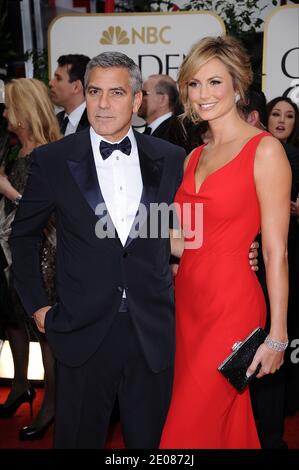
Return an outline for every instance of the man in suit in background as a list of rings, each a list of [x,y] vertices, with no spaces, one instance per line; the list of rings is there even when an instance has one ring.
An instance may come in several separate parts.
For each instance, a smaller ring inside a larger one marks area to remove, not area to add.
[[[149,76],[147,80],[144,81],[142,90],[143,96],[141,105],[138,111],[138,115],[146,121],[146,127],[144,133],[169,141],[168,136],[174,113],[176,115],[179,100],[179,96],[176,82],[168,75],[157,74]]]
[[[168,264],[170,252],[168,236],[159,233],[151,237],[149,224],[153,219],[153,203],[171,205],[181,179],[185,151],[165,141],[135,132],[131,128],[132,112],[137,112],[142,100],[142,83],[140,70],[128,56],[115,52],[105,52],[91,60],[87,67],[85,80],[87,110],[90,128],[35,150],[30,177],[16,216],[10,241],[13,259],[15,285],[29,315],[33,316],[40,331],[45,331],[57,360],[57,394],[55,420],[55,448],[100,448],[104,446],[109,419],[116,395],[118,395],[123,436],[127,448],[154,448],[158,446],[171,395],[174,353],[174,301],[171,275]],[[54,210],[57,222],[57,263],[56,267],[58,303],[50,307],[43,285],[39,268],[40,244],[45,224]]]
[[[57,116],[62,134],[67,135],[84,129],[89,126],[86,109],[84,90],[84,76],[87,64],[91,60],[87,56],[79,54],[70,54],[60,56],[57,61],[58,65],[55,71],[54,76],[49,82],[51,101],[56,105],[65,109],[58,113]]]

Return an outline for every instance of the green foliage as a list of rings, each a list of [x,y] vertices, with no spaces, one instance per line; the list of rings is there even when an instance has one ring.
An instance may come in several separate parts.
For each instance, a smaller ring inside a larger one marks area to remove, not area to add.
[[[259,4],[260,0],[204,0],[192,0],[187,2],[184,6],[179,9],[182,11],[196,10],[205,11],[212,11],[216,13],[221,17],[225,24],[227,33],[237,36],[242,36],[243,32],[250,33],[254,33],[263,24],[263,20],[259,16],[266,6],[260,7]],[[147,11],[165,11],[165,9],[169,10],[173,7],[174,2],[165,0],[163,1],[153,1],[147,0],[145,4]],[[277,5],[277,0],[272,0],[273,6]]]
[[[209,0],[204,1],[198,0],[190,0],[186,6],[186,10],[206,10],[213,11],[219,15],[223,20],[225,24],[227,32],[236,36],[240,36],[243,32],[250,33],[254,33],[262,25],[263,21],[259,16],[260,14],[266,6],[260,7],[259,4],[259,0],[239,0],[235,1]]]
[[[47,50],[45,49],[39,50],[36,49],[32,50],[26,51],[24,58],[25,61],[32,60],[34,69],[34,73],[33,74],[34,78],[38,79],[42,81],[47,85],[48,83],[48,57]]]
[[[174,5],[174,2],[162,0],[158,0],[154,1],[150,0],[148,0],[144,2],[144,11],[153,11],[158,12],[165,11],[165,9],[168,11],[172,9]]]

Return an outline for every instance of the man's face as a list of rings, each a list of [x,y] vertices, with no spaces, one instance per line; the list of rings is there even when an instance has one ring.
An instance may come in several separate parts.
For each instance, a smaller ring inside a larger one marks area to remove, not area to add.
[[[70,65],[66,65],[62,66],[58,66],[54,73],[54,77],[49,81],[50,95],[53,103],[58,106],[67,107],[72,99],[74,93],[74,89],[76,82],[70,82],[69,79],[68,68],[69,70]]]
[[[157,79],[152,78],[148,78],[143,84],[143,100],[138,112],[138,116],[142,118],[149,124],[159,117],[161,114],[161,94],[156,92]]]
[[[86,90],[86,100],[88,119],[95,132],[111,142],[115,142],[121,140],[127,133],[131,125],[132,114],[138,110],[142,99],[142,91],[139,92],[133,97],[128,70],[122,67],[116,67],[106,68],[96,67],[91,70]]]

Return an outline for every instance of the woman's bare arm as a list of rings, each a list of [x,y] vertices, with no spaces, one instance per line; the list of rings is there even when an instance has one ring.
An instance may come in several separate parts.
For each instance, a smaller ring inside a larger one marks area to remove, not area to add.
[[[271,339],[282,343],[287,341],[287,316],[288,294],[288,272],[287,243],[290,212],[291,170],[283,148],[279,141],[272,137],[264,137],[257,148],[254,169],[255,183],[261,211],[261,224],[263,255],[265,263],[267,286],[270,301],[271,319],[271,326],[269,334]],[[272,373],[280,367],[283,362],[283,352],[278,352],[262,343],[258,350],[247,372],[252,373],[260,362],[262,366],[258,377],[268,373]]]

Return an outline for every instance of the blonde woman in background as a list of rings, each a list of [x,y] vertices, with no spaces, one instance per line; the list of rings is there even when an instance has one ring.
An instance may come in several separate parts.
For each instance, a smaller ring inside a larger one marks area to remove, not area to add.
[[[0,174],[0,191],[3,195],[1,221],[1,243],[10,264],[10,254],[7,242],[15,212],[24,190],[32,161],[32,151],[37,147],[60,139],[61,135],[47,87],[41,82],[35,79],[20,78],[11,80],[5,87],[5,109],[3,115],[8,120],[8,130],[16,134],[21,145],[20,151],[8,176]],[[11,389],[5,402],[0,405],[0,418],[7,418],[13,415],[23,403],[29,403],[32,415],[32,403],[36,394],[27,377],[29,354],[30,333],[34,332],[40,343],[45,374],[45,390],[43,402],[39,411],[30,425],[20,429],[20,439],[27,440],[41,438],[53,420],[54,414],[54,390],[55,386],[54,359],[44,334],[40,333],[33,322],[26,314],[16,292],[13,287],[10,272],[8,278],[10,298],[12,307],[7,314],[0,317],[1,322],[6,332],[12,353],[14,365],[14,376]],[[48,226],[42,246],[42,260],[41,267],[44,281],[50,301],[55,303],[54,272],[55,242],[55,228],[50,220]],[[2,313],[7,310],[1,309]]]

